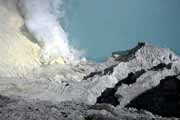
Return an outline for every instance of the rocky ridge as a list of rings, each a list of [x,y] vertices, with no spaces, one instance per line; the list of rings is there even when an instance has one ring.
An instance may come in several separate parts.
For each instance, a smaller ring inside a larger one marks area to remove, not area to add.
[[[114,52],[105,62],[98,64],[87,61],[74,66],[50,65],[40,69],[35,70],[31,75],[20,78],[1,78],[0,83],[0,94],[3,95],[0,99],[1,107],[1,111],[7,111],[0,113],[0,116],[5,115],[4,119],[12,119],[16,117],[21,120],[28,119],[26,120],[39,119],[50,119],[55,120],[60,118],[64,119],[81,120],[83,119],[88,120],[95,120],[106,119],[110,120],[125,119],[175,119],[180,117],[180,76],[180,57],[176,55],[169,49],[161,48],[156,47],[142,43],[140,43],[132,49],[125,51]],[[10,109],[15,114],[9,114]]]

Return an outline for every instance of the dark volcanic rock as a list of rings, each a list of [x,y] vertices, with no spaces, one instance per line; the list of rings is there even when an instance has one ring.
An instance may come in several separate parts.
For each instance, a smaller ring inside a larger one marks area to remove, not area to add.
[[[140,49],[145,46],[145,43],[137,43],[139,44],[135,47],[131,49],[126,51],[122,51],[114,52],[112,53],[112,57],[116,59],[114,60],[117,61],[126,62],[131,60],[135,58],[135,53]]]
[[[176,117],[180,117],[180,79],[179,79],[175,76],[169,76],[164,79],[162,79],[159,85],[141,94],[131,101],[126,107],[131,107],[139,109],[144,109],[152,112],[153,113],[158,114],[162,116],[170,117],[174,116]]]

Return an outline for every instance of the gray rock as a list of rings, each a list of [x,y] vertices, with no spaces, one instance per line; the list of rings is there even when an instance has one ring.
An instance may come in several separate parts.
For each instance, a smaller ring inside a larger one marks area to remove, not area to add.
[[[97,103],[101,104],[104,103],[112,105],[117,106],[114,111],[119,111],[133,107],[133,108],[142,109],[150,111],[155,114],[163,116],[171,117],[172,116],[179,117],[180,115],[179,111],[180,111],[179,85],[180,65],[180,58],[171,51],[169,49],[159,48],[150,45],[146,45],[140,42],[136,47],[127,51],[119,52],[114,52],[112,56],[106,61],[102,63],[98,64],[88,62],[79,64],[78,66],[46,66],[46,68],[35,70],[33,74],[27,77],[21,78],[1,78],[0,83],[0,94],[11,97],[22,97],[25,101],[34,99],[35,100],[43,100],[50,101],[55,103],[60,102],[72,101],[74,103],[83,103],[89,106],[93,105]],[[99,111],[101,112],[95,110],[96,112],[92,112],[98,119],[105,113],[108,111]],[[112,117],[113,115],[108,113],[108,118],[114,120],[120,118],[119,116],[116,118]],[[174,99],[165,99],[172,97]],[[138,119],[133,117],[134,113],[133,114],[132,119]],[[90,116],[91,119],[94,116]],[[95,113],[99,114],[96,116]]]
[[[124,61],[119,63],[114,69],[114,75],[119,81],[114,87],[106,89],[98,99],[97,103],[109,103],[121,107],[135,107],[135,108],[148,110],[156,114],[159,114],[165,116],[173,116],[180,117],[180,103],[179,105],[180,97],[180,92],[179,88],[180,88],[179,78],[177,77],[180,73],[180,66],[179,57],[174,54],[168,49],[157,48],[152,46],[144,46],[136,52],[132,60],[126,62]],[[120,58],[117,59],[121,61]],[[120,57],[123,57],[121,54]],[[132,56],[134,55],[129,55]]]
[[[164,120],[168,120],[168,118],[161,118],[163,117],[156,116],[148,112],[144,111],[138,111],[134,109],[123,108],[123,109],[117,107],[117,108],[114,107],[110,105],[104,104],[98,105],[94,105],[92,106],[81,103],[72,102],[68,102],[54,103],[46,101],[30,100],[26,101],[20,98],[11,98],[3,96],[0,96],[0,116],[1,120],[120,120],[120,119],[124,120],[145,119]],[[170,119],[176,119],[174,118],[169,118]]]

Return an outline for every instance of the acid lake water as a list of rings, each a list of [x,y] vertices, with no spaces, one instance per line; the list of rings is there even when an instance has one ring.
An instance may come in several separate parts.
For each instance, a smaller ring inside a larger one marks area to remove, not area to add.
[[[70,43],[74,46],[85,51],[86,53],[86,57],[92,60],[99,61],[103,60],[108,56],[114,51],[125,50],[132,47],[137,44],[138,41],[142,41],[158,46],[163,47],[167,47],[173,50],[180,55],[180,47],[179,49],[180,42],[180,0],[65,0],[65,4],[66,14],[64,20],[63,26],[68,34],[69,35]]]

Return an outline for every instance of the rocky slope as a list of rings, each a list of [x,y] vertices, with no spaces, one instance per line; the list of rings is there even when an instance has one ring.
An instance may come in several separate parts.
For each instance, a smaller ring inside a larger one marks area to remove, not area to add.
[[[98,64],[86,62],[80,64],[76,66],[63,66],[61,65],[56,67],[52,65],[46,66],[44,69],[38,70],[28,78],[1,78],[0,83],[0,94],[3,95],[0,99],[2,102],[0,114],[6,119],[10,119],[17,118],[21,120],[46,119],[50,119],[55,120],[60,118],[63,119],[81,120],[83,119],[88,120],[113,119],[111,120],[124,119],[175,119],[180,117],[180,58],[168,49],[160,48],[149,45],[145,45],[144,43],[140,43],[134,48],[126,51],[114,52],[112,56],[108,60],[103,63]],[[52,74],[51,75],[52,71],[56,73]],[[47,72],[51,70],[51,73]]]
[[[7,98],[9,97],[0,96],[0,116],[1,120],[53,120],[133,120],[138,119],[143,120],[141,119],[148,120],[168,120],[173,119],[175,120],[177,118],[164,118],[157,116],[154,115],[149,112],[145,111],[138,111],[134,109],[130,108],[124,108],[114,107],[110,105],[104,104],[89,105],[81,103],[71,102],[67,102],[55,103],[44,101],[25,101],[21,99]]]

